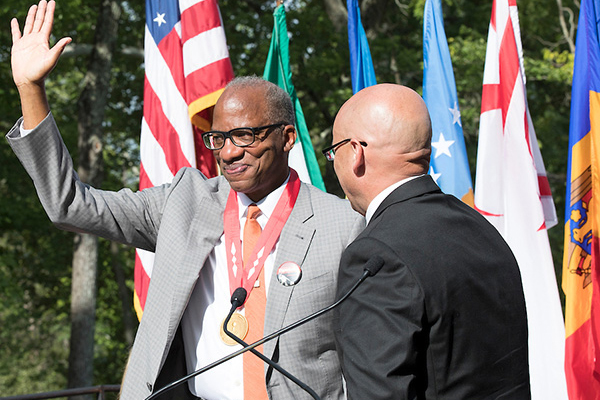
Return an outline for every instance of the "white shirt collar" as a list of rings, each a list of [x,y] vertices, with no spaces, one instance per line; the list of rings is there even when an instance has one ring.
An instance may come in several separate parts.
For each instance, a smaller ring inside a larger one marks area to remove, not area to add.
[[[385,189],[378,194],[371,202],[368,207],[365,215],[366,223],[367,224],[369,223],[374,214],[377,209],[381,204],[395,189],[404,184],[410,181],[424,175],[419,175],[417,176],[409,177],[395,183]]]
[[[248,207],[251,204],[256,204],[260,209],[262,214],[268,219],[273,212],[280,198],[283,193],[285,187],[289,180],[289,174],[284,183],[270,193],[265,197],[257,202],[252,201],[248,196],[243,193],[237,192],[238,200],[239,211],[239,215],[240,219],[246,216]]]

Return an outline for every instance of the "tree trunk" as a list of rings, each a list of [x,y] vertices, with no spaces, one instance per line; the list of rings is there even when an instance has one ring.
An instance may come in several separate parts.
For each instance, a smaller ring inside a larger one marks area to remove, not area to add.
[[[346,8],[345,1],[341,0],[324,0],[325,9],[328,16],[335,28],[338,32],[342,32],[347,29],[347,25],[348,13]]]
[[[75,238],[72,273],[71,308],[71,330],[69,364],[69,387],[74,388],[92,386],[93,378],[93,353],[96,295],[97,238],[91,235],[77,234]],[[83,400],[86,396],[76,397]]]
[[[110,85],[112,57],[117,36],[118,22],[121,12],[119,2],[112,0],[101,0],[97,23],[93,50],[90,56],[88,70],[84,79],[84,87],[78,102],[78,141],[79,155],[77,172],[82,180],[97,188],[101,185],[103,173],[102,146],[102,128]],[[71,316],[72,320],[69,363],[68,384],[70,388],[93,386],[93,365],[96,295],[96,276],[98,252],[98,241],[96,237],[79,233],[75,238],[72,273]],[[85,399],[84,395],[73,399]]]

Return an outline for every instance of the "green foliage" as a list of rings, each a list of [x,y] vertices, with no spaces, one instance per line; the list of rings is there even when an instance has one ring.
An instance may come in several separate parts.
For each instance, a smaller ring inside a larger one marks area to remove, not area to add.
[[[68,354],[72,235],[55,229],[50,223],[40,205],[31,182],[3,139],[0,144],[0,317],[0,394],[8,395],[65,388]],[[556,3],[536,0],[519,0],[519,12],[530,110],[548,173],[560,223],[549,232],[558,277],[561,263],[571,77],[573,58],[560,27]],[[331,167],[317,151],[331,142],[331,128],[337,109],[352,95],[346,30],[336,30],[323,0],[285,0],[286,5],[293,79],[321,165],[326,185],[330,192],[343,196]],[[424,0],[371,0],[359,2],[378,81],[402,83],[420,91],[422,83],[422,29]],[[475,171],[483,70],[492,1],[443,0],[445,27],[453,63],[468,155],[473,175]],[[142,117],[143,59],[118,51],[114,58],[111,89],[105,123],[104,151],[105,173],[103,189],[137,188],[140,122]],[[133,286],[133,249],[112,255],[109,242],[100,240],[95,360],[95,383],[119,383],[129,349],[124,336],[123,316],[112,264],[118,260],[124,268],[130,290]],[[251,0],[245,1],[223,0],[219,2],[235,75],[262,74],[272,32],[275,1]],[[87,64],[87,54],[63,57],[48,81],[47,88],[53,113],[73,157],[77,157],[77,126],[76,103]],[[23,23],[27,5],[21,1],[5,0],[0,5],[0,19],[4,25],[0,32],[0,131],[8,131],[20,114],[18,98],[10,73],[10,34],[7,22],[15,15]],[[74,45],[93,43],[99,1],[74,0],[57,4],[53,41],[62,36],[72,36]],[[117,48],[143,48],[144,2],[122,2],[123,13]],[[577,16],[578,8],[574,0],[562,0]]]
[[[4,162],[0,164],[0,247],[0,341],[0,387],[3,395],[13,393],[26,393],[64,387],[68,353],[69,319],[68,299],[70,294],[68,267],[72,250],[72,240],[71,236],[52,227],[39,203],[35,201],[35,192],[28,177],[14,156],[9,156],[5,143],[1,149]]]
[[[69,329],[69,269],[72,240],[71,236],[52,227],[36,197],[31,181],[10,149],[6,141],[2,140],[0,144],[0,245],[0,337],[0,386],[2,395],[25,393],[64,388],[66,383]],[[0,129],[7,131],[20,115],[20,107],[10,70],[10,46],[11,42],[8,21],[15,15],[21,20],[27,10],[14,2],[3,2],[0,8],[4,28],[0,32],[0,113]]]
[[[66,382],[70,329],[70,296],[73,235],[53,227],[37,199],[32,183],[5,140],[0,140],[0,274],[0,394],[4,396],[64,389]],[[137,189],[137,174],[133,169],[139,165],[139,136],[143,82],[142,58],[124,56],[119,53],[115,59],[109,108],[107,112],[105,146],[106,177],[104,186],[109,189],[120,189],[124,184]],[[95,361],[95,383],[119,383],[130,347],[124,339],[121,307],[113,275],[107,241],[101,241],[99,268]],[[77,158],[77,132],[76,103],[87,63],[87,55],[73,57],[63,56],[47,82],[47,90],[53,114],[73,158]],[[20,115],[19,101],[10,73],[10,33],[7,22],[15,14],[22,25],[26,11],[22,2],[10,1],[0,6],[0,19],[6,23],[0,33],[0,107],[0,129],[6,132]],[[75,1],[57,3],[54,33],[71,36],[76,44],[92,44],[99,2]],[[120,46],[143,46],[143,4],[131,4],[120,29]],[[133,287],[133,250],[121,255],[121,262],[130,278],[128,284]]]

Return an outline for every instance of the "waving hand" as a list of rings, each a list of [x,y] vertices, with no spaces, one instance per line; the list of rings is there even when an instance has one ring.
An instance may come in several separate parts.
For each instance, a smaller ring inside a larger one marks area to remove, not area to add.
[[[13,78],[20,94],[26,128],[34,127],[46,116],[49,108],[45,97],[44,84],[45,79],[57,63],[59,57],[67,44],[71,42],[71,38],[63,38],[50,48],[49,41],[54,19],[55,1],[41,0],[37,6],[33,5],[29,10],[22,33],[20,30],[18,22],[15,17],[11,21],[11,31],[13,43],[11,54],[11,62]]]

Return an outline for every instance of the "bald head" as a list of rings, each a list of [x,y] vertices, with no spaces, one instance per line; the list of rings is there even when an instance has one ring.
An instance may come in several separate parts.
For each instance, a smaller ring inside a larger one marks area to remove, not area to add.
[[[390,84],[380,84],[363,89],[348,100],[341,108],[333,125],[333,143],[349,138],[353,139],[347,149],[340,148],[336,150],[334,166],[339,179],[350,200],[354,197],[359,201],[367,202],[385,188],[402,179],[427,173],[431,151],[431,124],[428,111],[422,97],[411,89],[400,85]],[[360,213],[362,207],[353,205]],[[360,141],[367,145],[360,145]]]
[[[353,137],[356,129],[351,128],[359,124],[364,140],[376,147],[385,148],[389,152],[399,155],[430,149],[431,137],[431,127],[428,110],[420,95],[411,89],[404,86],[392,84],[380,84],[363,89],[347,101],[340,110],[335,122],[334,130],[337,124]]]

